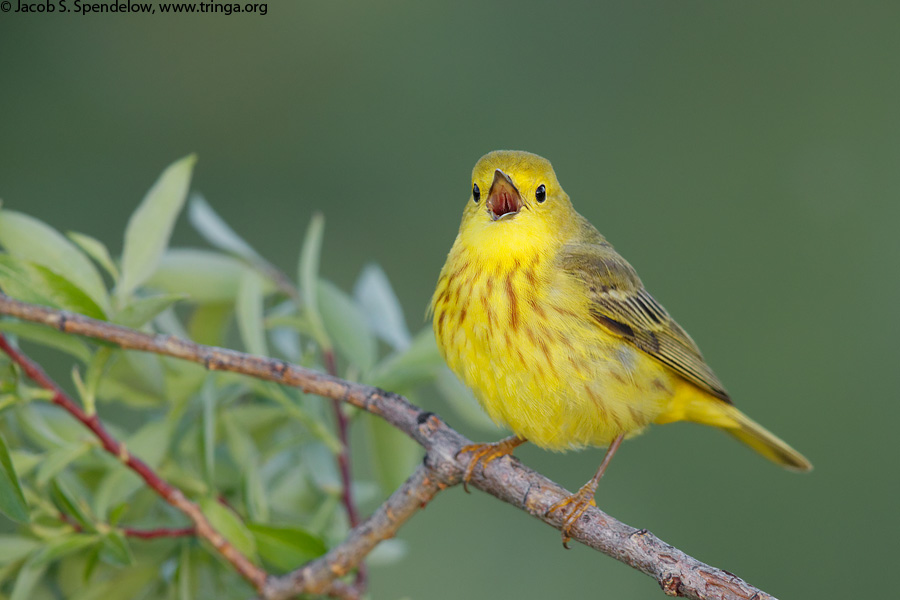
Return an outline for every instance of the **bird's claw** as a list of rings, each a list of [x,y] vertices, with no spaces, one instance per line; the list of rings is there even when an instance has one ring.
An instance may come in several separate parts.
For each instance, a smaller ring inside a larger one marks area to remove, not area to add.
[[[555,511],[562,511],[566,513],[562,525],[561,529],[563,545],[566,549],[570,549],[568,543],[571,539],[571,529],[586,511],[590,506],[597,506],[594,497],[596,489],[592,487],[588,484],[579,489],[579,491],[554,504],[545,512],[545,516],[550,517]]]
[[[457,457],[463,454],[471,452],[473,455],[466,468],[463,477],[463,484],[464,490],[468,493],[468,484],[471,479],[478,464],[482,464],[482,470],[492,461],[507,455],[510,455],[514,449],[524,441],[514,436],[492,443],[481,443],[466,445],[457,453]]]

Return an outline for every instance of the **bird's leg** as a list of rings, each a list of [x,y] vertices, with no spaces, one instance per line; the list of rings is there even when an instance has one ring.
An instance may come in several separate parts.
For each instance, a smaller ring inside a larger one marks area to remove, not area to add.
[[[569,534],[572,527],[590,506],[596,506],[594,498],[598,484],[613,456],[616,452],[624,438],[624,434],[620,434],[610,445],[595,475],[574,494],[558,502],[549,508],[545,514],[547,516],[558,510],[565,509],[568,513],[565,518],[561,529],[564,547],[569,548],[568,543],[571,538]],[[570,508],[566,508],[570,505],[574,505]]]
[[[474,454],[466,468],[463,478],[463,487],[468,494],[468,489],[467,485],[471,478],[478,463],[482,464],[482,470],[486,467],[488,463],[503,456],[510,455],[516,447],[526,442],[526,439],[514,435],[493,443],[478,443],[465,446],[456,454],[458,455],[470,452]]]

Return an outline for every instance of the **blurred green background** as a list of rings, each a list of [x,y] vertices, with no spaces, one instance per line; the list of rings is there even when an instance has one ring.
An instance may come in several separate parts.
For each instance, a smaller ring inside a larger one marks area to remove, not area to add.
[[[900,331],[897,228],[900,218],[900,8],[897,2],[640,2],[570,3],[394,2],[270,2],[267,15],[101,16],[0,14],[0,194],[5,206],[29,213],[62,230],[84,230],[118,249],[127,217],[164,166],[193,150],[200,158],[193,185],[257,250],[293,273],[302,232],[313,210],[328,217],[322,273],[347,289],[368,260],[384,265],[417,331],[470,189],[469,170],[480,155],[497,148],[526,149],[548,157],[577,206],[636,267],[650,290],[693,335],[741,408],[804,452],[817,467],[809,476],[781,471],[718,432],[690,425],[659,427],[625,445],[599,488],[598,503],[611,514],[783,598],[881,597],[897,559],[900,487],[895,430],[900,414],[896,340]],[[557,532],[484,494],[443,493],[400,532],[413,551],[403,562],[371,573],[375,598],[663,597],[651,579],[583,547],[564,552]],[[556,455],[523,446],[522,460],[573,490],[590,477],[603,451]],[[433,406],[471,438],[498,435],[467,427],[451,407]],[[175,245],[202,243],[183,218],[175,231]]]

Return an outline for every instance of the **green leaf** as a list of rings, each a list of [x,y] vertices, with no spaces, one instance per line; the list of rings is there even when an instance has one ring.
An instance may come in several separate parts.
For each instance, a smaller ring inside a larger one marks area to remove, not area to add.
[[[244,496],[248,514],[251,519],[266,522],[269,518],[269,509],[266,490],[262,480],[260,470],[257,465],[253,465],[250,469],[244,471]]]
[[[310,443],[302,446],[302,453],[304,464],[317,488],[331,494],[340,495],[342,485],[341,478],[336,465],[333,451],[319,443]]]
[[[139,457],[152,468],[157,468],[168,454],[171,435],[171,425],[163,418],[146,424],[127,438],[126,445],[130,452]]]
[[[369,435],[371,451],[371,461],[381,488],[385,494],[390,494],[402,484],[408,478],[422,458],[422,452],[420,446],[403,433],[379,417],[366,414],[365,419]]]
[[[51,498],[61,512],[71,518],[75,519],[84,530],[91,532],[95,531],[94,521],[86,511],[86,506],[72,494],[65,483],[59,478],[51,480],[50,490]]]
[[[91,439],[92,437],[80,422],[73,418],[70,414],[54,404],[35,403],[29,407],[35,409],[35,413],[39,414],[43,422],[61,441],[61,446],[70,443],[66,440],[85,439]]]
[[[37,566],[42,565],[46,565],[65,556],[75,553],[97,542],[99,536],[92,534],[84,534],[77,533],[58,538],[52,540],[45,546],[40,549],[32,559],[33,564]]]
[[[157,469],[169,452],[171,433],[171,425],[164,419],[147,423],[136,432],[126,439],[125,445],[129,452],[138,457],[153,469]],[[133,471],[122,468],[118,468],[107,473],[99,485],[93,499],[93,506],[95,513],[103,518],[108,514],[110,507],[115,506],[126,500],[134,493],[145,486],[144,482]]]
[[[41,410],[38,405],[30,404],[28,405],[20,405],[15,408],[15,413],[19,424],[23,433],[27,436],[29,440],[45,450],[51,450],[65,445],[66,441],[50,428],[44,417],[46,410]]]
[[[100,582],[92,582],[88,585],[84,585],[77,594],[67,597],[67,600],[96,600],[119,599],[147,597],[141,594],[149,585],[160,577],[160,565],[154,561],[150,564],[144,565],[137,565],[115,572],[110,578]]]
[[[233,461],[240,471],[245,472],[255,467],[258,453],[252,437],[249,432],[253,424],[248,424],[246,417],[247,413],[244,409],[239,417],[231,410],[222,412],[221,418],[226,444]],[[280,411],[276,411],[279,413],[277,417],[279,424],[284,422]],[[252,408],[265,408],[258,405],[248,405]],[[235,411],[245,407],[234,407]]]
[[[104,268],[114,281],[119,279],[119,272],[112,259],[106,246],[98,240],[88,235],[70,231],[65,235],[70,239],[83,251],[97,263]]]
[[[221,504],[215,498],[205,498],[199,503],[202,510],[215,529],[221,534],[236,548],[253,561],[257,561],[255,539],[247,527],[232,511]]]
[[[317,300],[323,324],[329,336],[334,342],[340,352],[352,364],[367,373],[374,365],[377,355],[377,344],[367,321],[355,303],[339,289],[328,281],[320,280],[318,284],[318,293]]]
[[[17,535],[5,534],[0,534],[0,565],[4,565],[19,560],[32,551],[41,546],[41,542],[35,539]]]
[[[130,507],[128,503],[123,502],[118,505],[111,510],[109,512],[107,519],[108,524],[113,527],[117,525],[121,519],[128,511]]]
[[[176,302],[188,298],[188,294],[178,293],[168,293],[140,298],[133,301],[116,314],[112,322],[131,328],[140,328]]]
[[[190,339],[198,343],[207,345],[220,346],[224,345],[225,336],[227,332],[233,310],[232,304],[228,302],[223,303],[203,304],[196,307],[189,319],[187,325]]]
[[[417,385],[428,382],[433,381],[440,369],[445,367],[445,363],[437,347],[431,327],[426,327],[415,337],[410,345],[406,350],[393,354],[379,364],[367,378],[368,383],[386,389],[402,393]]]
[[[55,273],[49,269],[36,263],[5,254],[0,254],[0,286],[7,295],[26,302],[77,312],[96,319],[106,320],[106,314],[94,300],[64,277]]]
[[[298,279],[300,283],[305,315],[309,321],[313,336],[323,350],[330,350],[332,346],[326,332],[318,306],[318,294],[317,287],[319,266],[324,227],[324,218],[321,213],[315,213],[310,221],[302,248],[298,268]]]
[[[111,360],[116,356],[122,354],[120,350],[104,346],[99,348],[95,353],[89,364],[85,378],[85,382],[84,389],[79,389],[87,415],[94,415],[96,411],[96,399],[97,393],[101,379],[106,373]]]
[[[101,380],[100,387],[98,393],[99,397],[105,400],[116,401],[130,407],[145,409],[159,407],[162,401],[155,391],[137,387],[128,380],[114,375],[116,370],[113,369],[111,375]]]
[[[92,508],[101,519],[108,513],[110,507],[131,497],[134,493],[143,488],[144,481],[131,470],[117,469],[107,473],[101,481],[94,496]]]
[[[100,563],[100,558],[101,544],[96,544],[91,550],[84,561],[84,565],[83,572],[80,577],[76,574],[74,568],[68,566],[75,561],[66,561],[60,567],[60,571],[57,577],[57,581],[64,594],[71,594],[72,590],[81,588],[82,582],[89,581],[92,577],[97,567]],[[62,570],[67,567],[68,569]]]
[[[109,308],[109,300],[107,291],[99,272],[85,255],[73,244],[54,229],[36,219],[18,212],[3,210],[0,214],[0,242],[8,251],[12,255],[42,266],[55,273],[63,276],[99,306],[105,310]]]
[[[206,201],[201,194],[195,192],[189,201],[188,216],[191,223],[198,232],[212,245],[224,251],[254,262],[262,260],[258,253],[233,230],[213,209]]]
[[[0,511],[11,519],[20,523],[29,523],[29,515],[27,505],[24,498],[23,493],[4,438],[0,434]]]
[[[179,555],[178,568],[176,572],[177,592],[177,596],[178,600],[194,600],[195,578],[193,574],[193,568],[191,558],[191,545],[188,543],[182,543]]]
[[[158,270],[146,281],[146,286],[162,291],[177,294],[187,294],[191,302],[200,303],[214,303],[233,302],[237,296],[241,278],[247,267],[232,257],[212,251],[189,249],[170,249],[161,258]]]
[[[270,382],[266,382],[262,389],[265,394],[284,408],[287,416],[296,420],[308,429],[314,436],[322,441],[332,452],[337,453],[341,451],[342,445],[334,433],[325,425],[323,421],[308,412],[296,402],[293,396],[289,395],[283,386]]]
[[[261,278],[250,270],[246,270],[241,279],[238,295],[236,300],[235,311],[238,327],[242,341],[247,352],[266,357],[268,354],[263,323],[264,298],[263,291],[263,282]]]
[[[386,342],[396,350],[405,350],[410,344],[412,339],[406,323],[400,303],[385,273],[379,265],[373,263],[365,266],[354,287],[354,299],[361,308],[371,328],[377,336]]]
[[[17,321],[0,320],[0,331],[15,335],[35,343],[61,351],[73,356],[85,364],[91,359],[91,352],[87,344],[80,339],[47,326]]]
[[[108,564],[118,567],[125,567],[133,564],[134,558],[126,539],[121,531],[114,530],[102,536],[102,543],[100,555],[101,559]]]
[[[122,356],[116,363],[120,365],[127,365],[132,373],[132,382],[141,383],[143,388],[157,396],[161,400],[165,400],[165,381],[164,372],[160,356],[154,354],[136,351],[127,351],[122,352]]]
[[[39,555],[40,550],[30,556],[23,565],[19,572],[11,594],[8,600],[30,600],[34,587],[41,579],[47,567],[47,563],[41,564],[35,564],[35,558]]]
[[[202,439],[204,474],[207,483],[211,488],[213,483],[215,464],[216,401],[215,388],[213,382],[213,378],[208,378],[203,387],[200,394],[202,402],[202,428],[200,432]]]
[[[48,452],[39,467],[36,476],[36,483],[42,487],[57,475],[70,464],[74,461],[85,455],[91,448],[91,444],[82,442],[80,443],[71,443],[67,445]]]
[[[167,246],[177,217],[185,201],[196,157],[193,153],[177,161],[166,168],[148,192],[129,220],[125,233],[122,261],[122,273],[116,288],[116,295],[121,300],[125,299],[154,273]]]
[[[255,538],[257,547],[261,556],[265,561],[281,571],[289,571],[326,553],[327,549],[322,539],[300,528],[285,526],[276,526],[257,523],[249,523],[248,528]]]

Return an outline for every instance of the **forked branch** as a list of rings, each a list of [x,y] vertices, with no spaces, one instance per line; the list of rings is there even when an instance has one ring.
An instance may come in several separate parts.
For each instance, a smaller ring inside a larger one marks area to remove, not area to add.
[[[0,313],[51,326],[64,332],[107,341],[128,349],[157,353],[202,364],[211,370],[229,371],[300,388],[306,392],[344,401],[381,417],[411,437],[425,448],[425,459],[409,479],[368,518],[351,530],[346,540],[321,557],[284,576],[259,579],[255,570],[245,574],[265,600],[284,600],[300,594],[326,594],[343,598],[358,598],[358,590],[340,579],[355,569],[379,541],[393,537],[405,521],[443,489],[458,484],[468,463],[455,458],[462,447],[472,443],[433,414],[422,411],[398,395],[276,360],[203,345],[165,335],[150,335],[87,317],[21,302],[0,295]],[[707,600],[767,600],[773,597],[729,573],[700,562],[643,529],[634,529],[592,506],[570,530],[571,538],[633,567],[655,579],[667,595]],[[491,463],[484,472],[478,468],[470,484],[524,511],[558,529],[562,526],[562,514],[546,515],[547,509],[568,495],[565,489],[508,456]],[[205,535],[198,521],[203,515],[192,515],[200,536]]]

